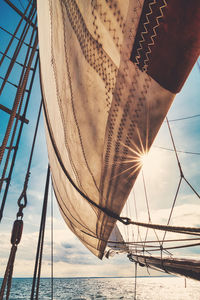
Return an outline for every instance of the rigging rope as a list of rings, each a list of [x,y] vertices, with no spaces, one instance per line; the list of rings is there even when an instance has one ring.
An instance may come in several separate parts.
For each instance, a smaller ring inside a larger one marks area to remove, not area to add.
[[[54,214],[53,203],[53,188],[52,179],[51,181],[51,299],[53,300],[53,281],[54,277],[53,273],[54,275],[53,264],[53,245],[54,241],[53,230],[53,224],[54,226],[53,221]]]
[[[134,295],[134,300],[138,300],[136,299],[137,297],[137,262],[135,262],[135,277],[134,275],[135,282]]]
[[[41,219],[39,234],[38,241],[37,250],[36,255],[34,272],[32,286],[31,296],[31,300],[38,300],[39,292],[40,277],[41,273],[42,258],[44,241],[44,237],[46,220],[47,205],[48,197],[49,184],[50,176],[50,168],[48,164],[45,189],[43,204]]]
[[[167,120],[170,122],[174,122],[179,121],[186,120],[198,117],[200,117],[200,114],[195,114],[197,115],[193,115],[186,117],[184,117],[175,119]]]
[[[21,73],[20,80],[16,95],[15,102],[17,98],[18,95],[20,97],[19,98],[17,102],[18,103],[16,107],[13,106],[12,112],[11,112],[9,121],[6,132],[5,137],[7,136],[9,137],[12,127],[15,118],[16,118],[10,143],[9,149],[7,155],[5,164],[2,177],[3,176],[4,178],[9,161],[11,150],[14,140],[17,129],[19,118],[21,111],[24,98],[25,89],[27,84],[27,80],[29,75],[30,69],[35,53],[36,49],[33,49],[30,56],[29,61],[28,60],[29,55],[30,49],[29,47],[28,49],[25,58],[24,62],[24,66]],[[30,42],[31,43],[32,43],[35,32],[35,30],[34,29],[31,35]],[[3,145],[9,141],[5,139],[4,140],[1,148],[3,148]],[[23,86],[23,89],[20,95],[20,92],[21,86]],[[28,67],[26,69],[26,65],[27,61],[28,61]],[[0,187],[0,191],[1,191],[2,185],[1,183]],[[25,70],[27,71],[25,74]]]
[[[200,152],[194,152],[188,151],[176,150],[178,154],[179,153],[189,154],[196,155],[200,155]],[[155,145],[152,147],[157,148],[169,151],[174,152],[174,149],[172,149],[168,148]]]
[[[34,48],[34,51],[32,51],[26,71],[24,77],[23,81],[18,90],[16,95],[12,110],[12,113],[10,117],[6,131],[0,150],[0,162],[2,160],[5,148],[7,144],[8,140],[11,130],[14,119],[16,115],[17,110],[20,100],[23,95],[28,79],[28,77],[31,66],[38,43],[37,36],[36,37],[33,48]],[[2,90],[4,86],[4,84],[2,84],[1,89]],[[9,72],[6,73],[9,74]]]
[[[5,188],[1,205],[0,210],[0,221],[1,221],[3,214],[3,212],[7,196],[10,183],[13,170],[16,158],[19,145],[21,137],[24,124],[24,122],[21,122],[14,150],[14,152],[10,166],[10,168],[8,176],[8,180],[7,180]],[[29,91],[26,100],[23,113],[22,115],[24,119],[25,119],[31,94],[34,80],[36,72],[36,70],[39,58],[39,54],[37,53],[36,59],[35,63],[34,68],[30,82]],[[10,146],[11,148],[11,145]]]
[[[15,30],[14,34],[10,34],[12,35],[12,38],[11,38],[7,47],[0,61],[0,67],[1,65],[2,64],[4,59],[5,59],[6,54],[7,54],[14,39],[15,37],[16,39],[16,35],[20,27],[29,8],[31,3],[31,0],[27,6],[26,10],[24,12],[22,17],[21,17],[19,22]],[[20,42],[21,37],[19,40]]]
[[[10,254],[5,272],[0,292],[0,300],[2,300],[3,299],[6,287],[6,283],[7,285],[6,300],[8,300],[10,292],[13,269],[17,247],[21,239],[22,232],[23,226],[23,222],[24,221],[16,219],[13,225],[13,226],[11,238],[11,242],[12,246],[10,252]]]
[[[38,128],[41,112],[42,105],[42,101],[40,105],[40,106],[34,134],[31,151],[29,158],[29,160],[25,178],[23,189],[21,194],[17,202],[18,206],[17,218],[14,222],[13,227],[11,238],[11,243],[12,245],[9,258],[3,280],[0,293],[0,300],[2,300],[5,292],[6,284],[7,282],[7,291],[6,300],[9,299],[10,290],[11,286],[12,276],[14,264],[16,251],[17,251],[17,247],[21,239],[23,227],[23,209],[26,207],[27,203],[27,196],[26,191],[27,193],[28,182],[30,174],[30,169],[32,161],[33,154]]]

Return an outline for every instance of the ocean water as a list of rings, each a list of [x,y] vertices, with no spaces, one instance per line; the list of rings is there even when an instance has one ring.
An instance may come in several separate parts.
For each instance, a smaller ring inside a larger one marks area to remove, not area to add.
[[[53,299],[56,300],[61,299],[66,300],[70,299],[77,300],[85,299],[84,300],[96,299],[100,300],[113,299],[130,299],[134,300],[134,278],[54,278],[53,293]],[[200,284],[199,282],[187,279],[185,288],[185,281],[183,278],[171,277],[143,277],[137,278],[137,287],[136,300],[143,300],[200,300]],[[10,296],[10,300],[30,299],[32,279],[28,278],[14,278]],[[47,278],[42,278],[41,280],[39,298],[42,300],[51,299],[51,281]]]

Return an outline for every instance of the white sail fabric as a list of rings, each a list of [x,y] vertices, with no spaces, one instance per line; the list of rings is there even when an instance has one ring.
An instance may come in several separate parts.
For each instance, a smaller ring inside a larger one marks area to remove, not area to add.
[[[88,248],[98,257],[102,258],[107,241],[115,224],[116,220],[87,201],[74,187],[66,177],[65,169],[79,190],[99,206],[106,208],[119,216],[141,167],[140,158],[150,147],[170,106],[175,94],[167,89],[146,73],[148,62],[148,55],[142,70],[134,61],[130,59],[142,12],[144,1],[110,1],[98,0],[94,1],[84,0],[37,0],[41,76],[47,127],[46,132],[49,158],[55,193],[64,219],[70,228]],[[159,6],[161,19],[165,4]],[[136,60],[138,60],[141,52],[137,51]]]

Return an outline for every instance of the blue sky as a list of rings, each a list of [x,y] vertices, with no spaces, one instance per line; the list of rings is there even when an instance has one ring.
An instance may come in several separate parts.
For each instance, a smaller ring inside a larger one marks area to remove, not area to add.
[[[67,228],[59,212],[55,198],[53,196],[54,210],[54,277],[107,276],[134,276],[134,265],[129,262],[125,255],[120,255],[107,260],[100,261],[89,252]],[[34,157],[33,159],[28,191],[28,204],[24,211],[24,230],[22,240],[18,248],[14,276],[21,277],[29,277],[33,275],[34,260],[41,213],[46,171],[48,162],[43,121],[43,116],[41,119]],[[150,153],[150,158],[145,167],[144,171],[152,215],[152,219],[156,222],[166,220],[177,184],[179,175],[173,152],[157,148],[156,146],[172,148],[168,132],[164,123]],[[10,233],[17,210],[17,201],[22,189],[35,122],[40,101],[39,75],[37,74],[27,115],[30,122],[24,129],[9,195],[5,210],[4,218],[0,226],[0,238],[1,242],[0,257],[0,276],[3,275],[10,247]],[[199,104],[200,86],[200,72],[196,64],[181,93],[177,95],[168,116],[169,120],[200,114]],[[200,129],[200,117],[170,123],[178,150],[200,152],[200,141],[199,137]],[[183,185],[172,220],[173,224],[181,225],[185,224],[197,226],[200,218],[199,199],[193,196],[190,189]],[[199,192],[199,180],[200,156],[181,153],[179,155],[186,176]],[[47,223],[46,227],[42,276],[50,276],[50,207],[48,207]],[[135,193],[137,200],[139,218],[144,221],[147,217],[144,200],[144,193],[141,189],[141,175],[136,182]],[[11,32],[15,31],[8,20],[16,18],[16,14],[9,15],[6,6],[1,6],[4,1],[0,3],[1,24],[7,23]],[[14,88],[9,87],[1,97],[1,103],[11,108],[12,103],[8,102],[14,92]],[[7,117],[6,113],[1,113],[0,132],[4,130]],[[15,82],[19,79],[16,71],[9,79]],[[185,254],[199,254],[199,248],[195,248]],[[7,42],[1,34],[1,47],[5,48]],[[139,275],[147,275],[147,270],[139,269]],[[131,204],[133,195],[131,192],[129,200]]]

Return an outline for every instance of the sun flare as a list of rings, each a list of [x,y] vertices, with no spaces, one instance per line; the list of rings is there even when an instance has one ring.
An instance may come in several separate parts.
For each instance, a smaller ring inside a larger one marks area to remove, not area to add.
[[[141,154],[140,158],[140,162],[142,166],[144,166],[148,163],[149,157],[147,152],[146,152],[142,154]]]

